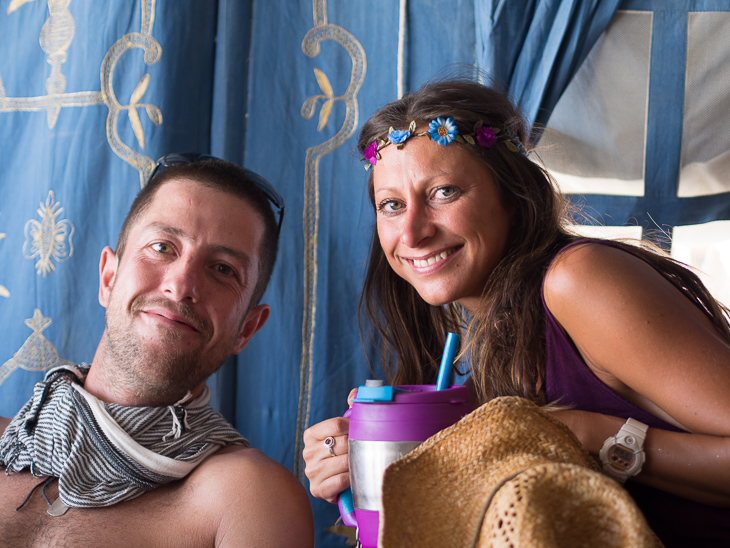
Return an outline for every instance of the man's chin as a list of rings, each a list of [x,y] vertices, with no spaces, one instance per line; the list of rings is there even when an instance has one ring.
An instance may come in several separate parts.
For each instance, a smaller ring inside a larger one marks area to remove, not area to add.
[[[178,370],[176,371],[154,371],[151,375],[149,371],[138,371],[136,386],[139,399],[149,406],[166,406],[175,404],[184,398],[191,391],[198,387],[205,380],[200,378],[193,372],[186,373]]]

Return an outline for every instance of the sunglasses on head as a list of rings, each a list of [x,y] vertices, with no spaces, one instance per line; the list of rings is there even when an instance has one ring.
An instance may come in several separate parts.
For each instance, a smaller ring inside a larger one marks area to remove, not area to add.
[[[210,155],[198,153],[169,153],[162,157],[158,160],[153,171],[148,180],[152,180],[157,174],[169,167],[191,163],[199,161],[209,161],[224,162],[219,158]],[[279,235],[283,219],[285,208],[283,197],[279,193],[268,181],[258,174],[248,169],[243,168],[248,180],[254,184],[263,191],[267,198],[277,209],[279,217],[276,234]]]

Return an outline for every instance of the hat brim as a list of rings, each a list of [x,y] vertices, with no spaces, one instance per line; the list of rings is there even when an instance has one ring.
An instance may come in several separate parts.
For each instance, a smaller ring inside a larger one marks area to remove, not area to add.
[[[595,461],[566,426],[530,401],[513,396],[493,400],[428,440],[416,449],[387,467],[383,480],[383,508],[380,518],[379,545],[384,547],[429,546],[518,546],[561,547],[567,546],[652,547],[661,545],[631,497],[618,483],[603,474]]]

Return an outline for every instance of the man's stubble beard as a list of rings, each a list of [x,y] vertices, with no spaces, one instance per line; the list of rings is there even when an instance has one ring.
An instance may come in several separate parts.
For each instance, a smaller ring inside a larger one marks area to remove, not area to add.
[[[106,337],[105,364],[110,378],[122,388],[134,394],[137,400],[149,405],[171,405],[183,399],[188,392],[203,382],[224,363],[231,352],[220,351],[204,359],[199,348],[184,350],[175,344],[185,339],[185,332],[168,328],[159,335],[160,341],[153,345],[146,345],[132,326],[132,320],[145,305],[153,303],[169,308],[191,320],[201,332],[201,347],[210,339],[210,330],[186,304],[181,309],[162,299],[147,299],[139,296],[131,303],[129,317],[116,303],[112,292],[106,314]]]

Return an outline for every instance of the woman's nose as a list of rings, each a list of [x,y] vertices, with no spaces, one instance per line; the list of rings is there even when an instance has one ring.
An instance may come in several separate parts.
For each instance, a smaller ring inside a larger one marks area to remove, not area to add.
[[[403,218],[401,241],[405,246],[414,249],[418,247],[426,240],[434,235],[436,229],[435,225],[428,215],[426,208],[427,207],[412,203],[409,206]]]

